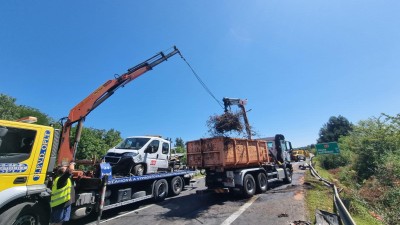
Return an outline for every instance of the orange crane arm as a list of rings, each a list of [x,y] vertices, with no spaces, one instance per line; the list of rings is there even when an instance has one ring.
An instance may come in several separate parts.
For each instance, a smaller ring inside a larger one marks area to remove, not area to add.
[[[84,120],[88,114],[113,94],[118,88],[123,86],[150,70],[155,66],[165,61],[172,56],[176,54],[180,54],[179,50],[174,46],[172,51],[167,54],[161,52],[147,60],[131,68],[124,74],[112,80],[107,81],[74,107],[72,108],[66,121],[63,125],[61,137],[61,142],[58,153],[57,164],[60,165],[65,165],[74,160],[78,144],[80,140]],[[76,133],[72,145],[71,144],[70,136],[72,125],[78,122]]]

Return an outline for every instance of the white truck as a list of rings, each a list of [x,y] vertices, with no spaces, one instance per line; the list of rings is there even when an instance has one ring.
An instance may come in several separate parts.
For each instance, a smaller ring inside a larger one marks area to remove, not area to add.
[[[138,176],[155,173],[162,171],[171,171],[174,162],[171,158],[170,145],[170,141],[164,139],[159,136],[132,136],[126,138],[112,149],[108,150],[104,158],[106,163],[111,163],[113,174],[122,176],[131,175]]]

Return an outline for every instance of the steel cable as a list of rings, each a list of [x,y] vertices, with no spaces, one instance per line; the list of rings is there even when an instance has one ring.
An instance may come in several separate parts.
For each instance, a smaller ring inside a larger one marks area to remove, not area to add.
[[[180,51],[179,54],[181,57],[191,70],[194,75],[199,82],[202,86],[207,92],[207,93],[211,95],[211,97],[222,107],[220,108],[224,108],[222,104],[214,95],[211,91],[201,79],[197,73],[195,72],[193,68],[183,56]]]

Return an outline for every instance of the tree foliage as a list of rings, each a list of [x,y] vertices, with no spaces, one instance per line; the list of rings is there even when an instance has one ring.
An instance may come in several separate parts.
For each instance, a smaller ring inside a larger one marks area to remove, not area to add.
[[[181,139],[183,138],[178,137],[180,138],[176,138],[175,141],[175,147],[178,147],[185,148],[185,144],[183,140]]]
[[[19,105],[16,104],[16,99],[6,95],[2,94],[0,94],[0,119],[7,120],[16,120],[23,117],[32,116],[37,118],[37,124],[44,125],[48,125],[54,121],[54,120],[44,113],[39,110],[38,109],[27,106]]]
[[[99,129],[91,128],[83,128],[81,138],[78,147],[76,155],[76,159],[99,159],[104,156],[107,150],[113,147],[121,141],[122,139],[119,131],[115,131],[114,129],[108,130],[109,131]],[[75,129],[72,133],[74,136]]]
[[[319,132],[319,136],[318,143],[331,142],[337,142],[341,136],[346,136],[352,129],[353,125],[344,117],[340,115],[337,117],[333,116],[329,118],[329,121],[325,124],[323,126],[320,130]]]
[[[15,103],[16,99],[6,95],[2,94],[0,94],[0,119],[7,120],[13,120],[17,119],[17,111],[18,107]]]
[[[387,171],[390,166],[386,163],[400,155],[400,114],[394,117],[382,114],[379,118],[374,117],[364,121],[360,121],[348,137],[343,138],[343,147],[354,153],[354,169],[358,172],[358,176],[360,181],[367,179],[373,175],[378,175],[378,171]],[[381,178],[386,179],[387,172]]]
[[[360,195],[364,198],[379,211],[384,215],[386,224],[400,224],[400,211],[397,209],[400,204],[400,114],[393,116],[382,114],[381,116],[372,118],[359,122],[347,136],[340,138],[340,145],[341,151],[350,151],[349,157],[352,163],[348,169],[350,171],[354,171],[353,180],[356,184],[355,187],[360,187]]]
[[[183,153],[183,155],[180,159],[180,161],[182,164],[186,164],[187,160],[186,149],[185,143],[182,138],[181,139],[180,137],[175,139],[175,152],[178,153]]]

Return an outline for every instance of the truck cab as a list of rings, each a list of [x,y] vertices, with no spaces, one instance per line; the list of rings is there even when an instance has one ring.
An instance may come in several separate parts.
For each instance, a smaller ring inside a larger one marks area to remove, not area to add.
[[[290,141],[286,141],[284,135],[280,134],[278,134],[273,137],[261,138],[257,140],[263,140],[267,141],[267,144],[269,152],[271,153],[273,158],[281,163],[290,162],[291,158],[290,154],[293,149]]]
[[[129,175],[133,175],[138,176],[146,174],[156,173],[160,171],[167,171],[169,167],[170,146],[170,142],[158,136],[132,136],[126,138],[113,148],[108,150],[104,158],[106,162],[111,163],[113,174],[124,176]]]
[[[0,120],[0,215],[0,224],[22,224],[27,221],[32,221],[36,224],[46,224],[50,208],[48,203],[50,195],[46,184],[49,173],[52,169],[55,161],[55,157],[51,152],[56,150],[57,142],[53,138],[58,140],[56,130],[52,127],[33,124],[10,121]],[[19,208],[25,208],[20,213],[17,209]]]

